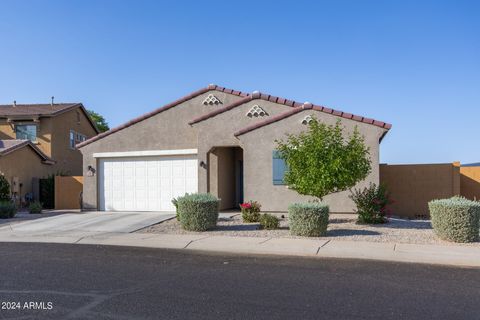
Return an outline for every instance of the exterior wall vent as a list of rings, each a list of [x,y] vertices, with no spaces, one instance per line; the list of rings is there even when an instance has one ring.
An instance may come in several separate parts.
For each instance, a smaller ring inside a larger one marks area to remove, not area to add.
[[[307,115],[301,122],[302,124],[307,125],[313,120],[311,116],[312,115]]]
[[[247,112],[246,116],[251,117],[261,117],[268,116],[268,113],[263,110],[259,105],[255,105]]]
[[[216,97],[212,94],[210,94],[203,100],[203,104],[206,105],[218,105],[223,103]]]

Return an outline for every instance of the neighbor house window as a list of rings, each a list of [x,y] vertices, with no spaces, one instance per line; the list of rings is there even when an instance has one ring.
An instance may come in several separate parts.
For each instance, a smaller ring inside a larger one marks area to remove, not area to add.
[[[285,185],[284,179],[285,171],[287,170],[287,166],[285,160],[280,156],[280,152],[275,150],[272,153],[272,158],[273,180],[273,184],[276,185]]]
[[[86,136],[80,133],[70,130],[69,140],[70,148],[75,149],[76,144],[87,140]]]
[[[16,139],[29,140],[33,142],[36,142],[37,138],[37,126],[35,125],[16,125],[15,128],[16,135]]]
[[[71,149],[75,149],[75,132],[71,130],[69,134],[69,145]]]

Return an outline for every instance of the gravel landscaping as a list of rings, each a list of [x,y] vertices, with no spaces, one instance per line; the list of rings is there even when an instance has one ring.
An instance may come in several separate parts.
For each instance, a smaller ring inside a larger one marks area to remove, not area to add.
[[[348,214],[330,214],[327,236],[321,239],[369,241],[376,242],[388,242],[422,244],[455,244],[449,242],[443,241],[436,237],[433,231],[429,220],[408,220],[391,218],[388,223],[376,225],[360,225],[356,223],[356,216]],[[191,232],[183,230],[178,222],[175,218],[149,227],[141,230],[138,232],[147,233],[186,234],[198,234],[243,237],[267,237],[300,238],[289,235],[288,226],[288,219],[284,218],[280,219],[280,229],[274,230],[260,230],[258,223],[243,223],[240,214],[236,214],[229,218],[225,217],[220,217],[216,228],[212,230],[204,232]],[[480,246],[480,242],[465,244],[471,246]]]

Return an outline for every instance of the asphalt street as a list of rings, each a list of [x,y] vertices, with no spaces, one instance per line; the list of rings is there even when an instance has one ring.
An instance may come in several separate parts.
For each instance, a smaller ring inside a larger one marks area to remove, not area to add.
[[[142,248],[55,244],[0,243],[0,319],[33,319],[423,319],[480,319],[480,269],[454,268],[425,265],[332,259],[229,255]]]

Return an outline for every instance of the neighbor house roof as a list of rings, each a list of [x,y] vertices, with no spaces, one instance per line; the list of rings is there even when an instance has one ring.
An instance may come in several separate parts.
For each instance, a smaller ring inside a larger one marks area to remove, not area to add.
[[[289,117],[297,113],[301,112],[305,110],[314,110],[323,112],[331,114],[339,117],[369,124],[383,128],[388,130],[391,128],[391,124],[390,124],[372,119],[359,116],[339,111],[321,106],[314,105],[307,102],[299,106],[292,109],[270,118],[264,121],[256,123],[252,125],[242,129],[234,133],[235,137],[241,135],[267,125],[281,120]]]
[[[55,162],[47,156],[36,146],[29,140],[11,139],[7,140],[0,140],[0,157],[21,149],[25,147],[29,147],[32,148],[34,152],[38,154],[44,163],[48,164],[52,164]]]
[[[53,117],[59,115],[76,108],[80,108],[82,110],[94,129],[95,129],[97,133],[99,132],[96,125],[90,117],[87,111],[84,107],[82,103],[56,103],[52,104],[18,104],[0,105],[0,118],[9,118],[13,120],[20,120],[26,117],[38,118],[45,117]]]
[[[121,125],[110,130],[93,137],[81,143],[76,146],[77,148],[81,148],[93,142],[101,139],[114,133],[124,129],[144,120],[149,118],[189,100],[196,97],[209,91],[214,90],[231,94],[236,95],[241,97],[245,97],[250,94],[230,89],[229,89],[212,84],[207,87],[201,89],[191,93],[179,99],[145,114],[131,120]]]
[[[80,106],[82,103],[57,103],[55,104],[18,104],[0,105],[0,117],[17,116],[53,116],[67,111]]]
[[[189,122],[191,125],[205,120],[232,109],[252,100],[259,99],[276,103],[292,107],[295,111],[288,111],[277,116],[256,124],[249,127],[256,127],[266,122],[271,123],[289,116],[294,113],[302,111],[304,109],[297,109],[303,106],[305,110],[307,108],[327,113],[344,118],[377,126],[387,129],[387,130],[391,128],[391,124],[352,114],[318,105],[314,105],[308,102],[302,103],[291,100],[258,92],[254,92],[253,94],[231,104],[201,116]],[[247,132],[253,130],[253,129],[246,131]]]

